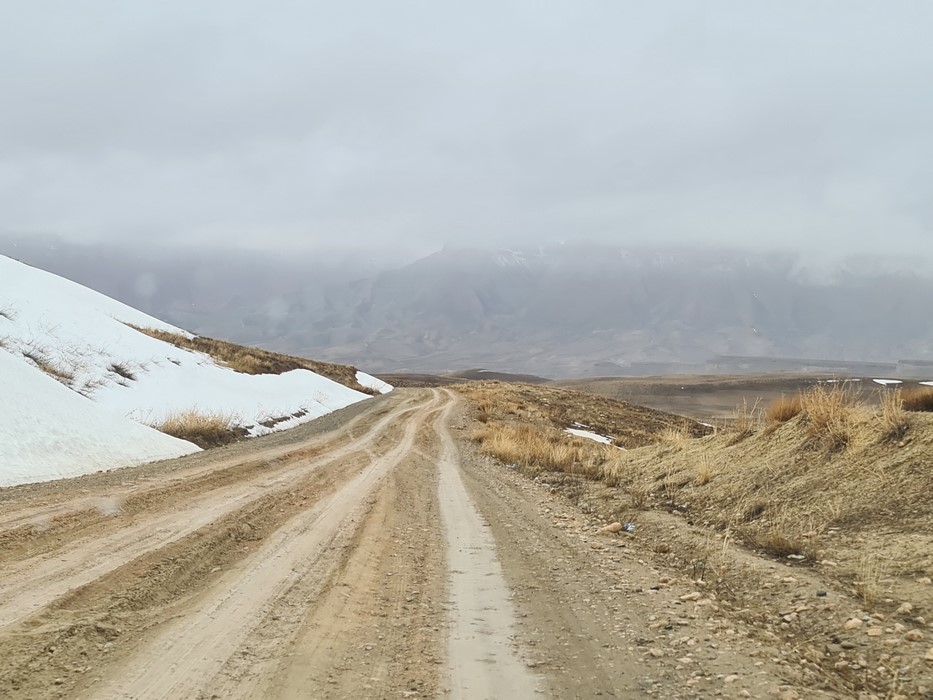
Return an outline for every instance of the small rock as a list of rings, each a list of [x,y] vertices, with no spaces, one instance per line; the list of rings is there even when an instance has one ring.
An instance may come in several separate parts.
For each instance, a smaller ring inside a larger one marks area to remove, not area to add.
[[[599,533],[610,534],[619,532],[624,528],[620,522],[614,522],[599,529]]]
[[[911,630],[905,633],[904,638],[908,641],[915,642],[923,640],[923,633],[918,630]]]
[[[930,585],[932,581],[930,577],[922,577],[917,579],[917,583],[928,585]]]
[[[820,590],[816,592],[816,596],[819,597],[826,597],[828,592],[824,590]]]
[[[730,674],[732,675],[729,675],[724,678],[724,682],[728,684],[736,682],[739,678],[739,676],[735,674]]]
[[[924,657],[924,661],[933,663],[933,647],[931,647],[928,651]]]
[[[867,635],[871,637],[877,637],[883,635],[883,629],[879,627],[874,627],[867,630]]]
[[[908,602],[904,602],[897,608],[896,613],[900,615],[909,615],[913,609],[912,604]]]
[[[857,618],[852,618],[844,623],[843,627],[847,630],[851,630],[860,628],[864,624],[862,619]]]
[[[698,600],[702,597],[702,593],[695,591],[681,596],[679,600],[686,601],[694,601]]]

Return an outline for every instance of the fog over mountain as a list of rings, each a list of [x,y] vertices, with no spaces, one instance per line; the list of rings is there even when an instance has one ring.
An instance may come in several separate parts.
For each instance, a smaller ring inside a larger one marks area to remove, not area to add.
[[[717,355],[892,363],[902,359],[933,361],[933,327],[928,323],[933,277],[894,259],[857,258],[817,267],[790,253],[750,253],[731,249],[637,248],[576,244],[521,250],[448,248],[408,263],[374,256],[247,255],[211,251],[141,255],[128,249],[41,244],[34,238],[5,243],[5,252],[88,285],[192,331],[312,357],[352,363],[373,371],[440,371],[479,367],[557,377],[704,370]],[[727,370],[742,369],[741,361],[729,360]]]

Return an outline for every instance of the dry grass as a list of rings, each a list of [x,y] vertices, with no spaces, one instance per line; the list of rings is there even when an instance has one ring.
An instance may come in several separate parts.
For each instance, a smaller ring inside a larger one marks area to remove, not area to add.
[[[882,435],[884,439],[898,439],[904,435],[908,428],[907,416],[904,407],[903,395],[901,389],[882,390],[880,398],[880,416]]]
[[[594,478],[602,476],[600,467],[608,461],[614,449],[591,441],[575,438],[555,429],[541,428],[526,424],[515,425],[498,422],[490,422],[473,432],[472,439],[479,443],[481,451],[507,464],[516,465],[533,474],[543,471],[554,471]]]
[[[595,433],[611,437],[617,447],[634,448],[658,442],[662,432],[670,428],[682,434],[684,439],[706,435],[712,430],[693,420],[644,407],[581,392],[538,385],[485,381],[459,384],[455,389],[470,399],[476,408],[476,417],[481,422],[497,421],[526,423],[541,427],[549,427],[561,430],[582,422]]]
[[[883,592],[884,567],[877,557],[867,554],[860,557],[854,584],[856,593],[869,609],[873,608],[881,597]]]
[[[765,412],[765,420],[770,425],[777,425],[785,423],[799,415],[803,410],[803,403],[802,398],[799,394],[791,397],[783,395],[778,399],[774,400],[767,408]]]
[[[257,348],[243,346],[202,336],[188,337],[184,335],[151,328],[132,326],[135,330],[180,348],[204,353],[234,370],[241,373],[254,375],[265,374],[279,374],[298,369],[306,369],[326,377],[355,390],[374,395],[378,393],[374,390],[364,387],[357,382],[356,375],[357,369],[351,366],[317,361],[273,352]]]
[[[177,438],[191,442],[204,449],[225,445],[245,437],[245,430],[236,426],[236,420],[234,416],[217,412],[205,413],[192,409],[170,416],[162,421],[149,425],[162,432]]]
[[[801,400],[802,411],[806,415],[808,423],[807,433],[813,439],[829,449],[838,449],[847,446],[852,439],[855,426],[861,415],[858,395],[837,385],[827,388],[821,385],[813,388],[802,395]]]
[[[714,470],[712,465],[712,461],[708,453],[704,453],[701,457],[697,468],[696,485],[701,486],[708,484],[712,479]]]
[[[933,387],[914,387],[901,390],[901,398],[904,410],[912,412],[933,412]]]
[[[761,412],[757,402],[751,406],[743,398],[743,402],[736,407],[733,420],[733,427],[739,440],[752,434],[759,427],[761,420]]]
[[[696,521],[731,533],[742,543],[775,557],[800,556],[807,562],[835,559],[839,576],[852,582],[866,600],[872,600],[874,575],[858,563],[867,546],[882,547],[882,559],[891,570],[933,574],[933,556],[920,557],[905,545],[911,541],[896,533],[933,532],[933,471],[925,466],[933,462],[933,415],[915,414],[904,423],[898,401],[904,397],[889,390],[879,403],[836,387],[818,387],[796,399],[772,414],[779,429],[756,430],[738,443],[733,431],[690,440],[681,429],[680,419],[672,417],[637,449],[617,450],[593,443],[578,444],[552,424],[552,408],[560,403],[560,414],[591,424],[599,424],[585,409],[594,407],[586,401],[575,403],[572,395],[546,387],[535,387],[533,394],[505,388],[488,389],[465,386],[459,390],[480,399],[476,410],[485,422],[474,435],[485,452],[534,475],[544,469],[583,475],[612,487],[617,509],[676,509]],[[901,440],[885,439],[895,432]]]
[[[54,361],[48,357],[47,349],[32,345],[21,351],[23,357],[31,361],[37,368],[50,377],[70,388],[76,379],[74,373],[60,363]]]

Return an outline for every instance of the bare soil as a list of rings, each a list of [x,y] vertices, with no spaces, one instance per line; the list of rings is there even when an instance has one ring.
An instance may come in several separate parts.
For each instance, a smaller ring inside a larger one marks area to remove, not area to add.
[[[559,697],[563,698],[852,697],[850,685],[827,682],[825,663],[802,656],[778,618],[763,622],[764,607],[747,610],[676,557],[706,536],[677,515],[640,516],[636,534],[600,532],[607,520],[623,516],[597,491],[605,486],[556,478],[532,480],[479,454],[469,437],[475,426],[474,409],[448,389],[403,389],[297,429],[160,464],[0,491],[0,698],[228,698]],[[813,572],[763,558],[756,566],[775,592],[774,614],[797,615],[787,629],[802,635],[819,586],[827,587],[837,618],[849,612],[847,592]],[[839,637],[856,645],[845,661],[885,664],[854,630]],[[924,667],[915,665],[889,697],[925,692]],[[753,556],[737,547],[735,557]]]
[[[701,421],[719,424],[734,417],[737,407],[746,406],[752,411],[756,406],[763,408],[782,396],[794,396],[821,381],[838,378],[832,375],[788,374],[754,375],[694,375],[647,377],[618,377],[562,380],[553,382],[553,386],[578,390],[685,416]],[[869,380],[858,382],[868,391],[879,388]]]

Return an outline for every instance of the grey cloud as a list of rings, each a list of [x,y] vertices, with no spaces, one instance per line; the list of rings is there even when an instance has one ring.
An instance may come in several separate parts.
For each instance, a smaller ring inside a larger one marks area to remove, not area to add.
[[[148,4],[79,0],[69,3],[20,3],[0,17],[0,192],[1,228],[15,232],[50,232],[76,240],[173,241],[234,247],[436,245],[448,242],[533,242],[573,238],[613,241],[703,242],[830,251],[929,253],[933,210],[928,190],[933,160],[933,53],[926,34],[933,6],[915,2],[475,2],[168,2]]]

